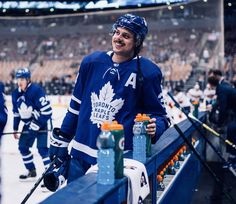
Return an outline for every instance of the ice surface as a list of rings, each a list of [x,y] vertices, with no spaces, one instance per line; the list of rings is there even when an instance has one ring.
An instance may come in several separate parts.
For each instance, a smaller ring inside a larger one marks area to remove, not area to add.
[[[22,182],[18,180],[19,175],[26,172],[26,170],[23,164],[20,154],[18,150],[18,140],[14,139],[13,135],[5,135],[2,137],[1,152],[1,161],[2,159],[1,174],[2,179],[1,190],[2,197],[1,204],[20,204],[33,187],[37,180],[42,174],[44,171],[43,163],[40,157],[34,144],[32,149],[37,172],[37,179],[33,182]],[[29,204],[35,204],[40,202],[53,193],[54,192],[42,192],[40,184],[31,196],[26,203]],[[66,112],[66,108],[61,106],[57,107],[53,107],[53,123],[54,127],[59,127]],[[8,106],[8,121],[6,126],[4,132],[11,132],[13,131],[12,127],[13,115],[11,110],[11,106]]]

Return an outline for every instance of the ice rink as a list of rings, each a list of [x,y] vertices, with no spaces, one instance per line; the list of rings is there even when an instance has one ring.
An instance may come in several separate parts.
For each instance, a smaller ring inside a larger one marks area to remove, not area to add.
[[[35,183],[44,171],[43,163],[40,157],[34,143],[33,149],[32,149],[37,172],[37,180],[30,182],[22,182],[18,179],[20,174],[27,172],[23,164],[20,154],[18,150],[18,140],[14,139],[13,135],[9,134],[2,137],[1,152],[1,179],[2,177],[1,191],[2,197],[1,204],[20,204],[33,187]],[[66,105],[58,104],[53,106],[53,123],[54,127],[59,127],[66,112]],[[38,187],[32,195],[27,202],[27,204],[35,204],[40,202],[53,193],[51,192],[42,192],[40,185]],[[8,98],[7,102],[8,112],[8,121],[6,126],[4,132],[13,132],[12,125],[13,119],[12,108]]]

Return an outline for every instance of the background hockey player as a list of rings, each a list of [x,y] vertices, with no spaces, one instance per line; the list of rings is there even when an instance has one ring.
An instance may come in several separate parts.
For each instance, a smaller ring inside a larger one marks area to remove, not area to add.
[[[4,128],[7,122],[7,109],[5,105],[4,92],[4,87],[2,83],[0,81],[0,105],[1,103],[0,108],[0,138],[1,138]]]
[[[154,144],[158,140],[162,133],[167,129],[168,125],[166,118],[166,112],[163,106],[163,101],[161,85],[162,74],[158,66],[149,60],[138,55],[148,31],[148,27],[144,18],[129,14],[127,14],[120,17],[115,23],[112,28],[112,46],[113,50],[108,52],[95,52],[84,58],[81,64],[78,76],[68,111],[62,123],[61,129],[54,129],[52,138],[51,139],[50,154],[52,158],[57,158],[58,166],[66,159],[67,153],[67,146],[72,140],[71,160],[68,173],[68,182],[69,182],[83,175],[91,165],[96,163],[97,152],[96,143],[96,139],[100,132],[100,126],[102,122],[106,120],[111,121],[115,119],[124,126],[125,136],[125,150],[132,150],[132,141],[133,135],[132,130],[136,113],[144,113],[151,114],[151,118],[147,130]]]
[[[13,111],[14,115],[13,128],[15,132],[19,131],[18,130],[20,121],[24,122],[23,132],[20,136],[16,133],[14,135],[15,139],[19,139],[18,147],[20,152],[22,156],[23,162],[25,166],[28,171],[27,173],[19,176],[20,180],[29,180],[36,177],[36,172],[35,165],[33,161],[33,155],[30,148],[31,148],[35,140],[37,139],[37,148],[39,153],[42,158],[45,168],[47,167],[50,162],[48,154],[48,148],[47,144],[48,138],[48,124],[50,125],[51,121],[52,111],[50,103],[45,94],[44,90],[38,85],[31,82],[31,74],[28,68],[19,68],[16,72],[15,76],[17,80],[18,88],[12,92],[12,97]]]

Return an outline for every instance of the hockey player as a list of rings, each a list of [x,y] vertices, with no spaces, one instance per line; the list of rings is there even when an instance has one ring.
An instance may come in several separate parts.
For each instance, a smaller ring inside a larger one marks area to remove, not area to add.
[[[3,85],[0,81],[0,104],[3,104],[0,107],[0,138],[1,138],[3,131],[7,121],[7,109],[5,105],[4,94],[3,95],[4,87]]]
[[[45,94],[44,90],[39,86],[37,84],[31,83],[31,74],[28,68],[19,68],[16,72],[15,76],[17,80],[18,88],[12,92],[12,96],[13,112],[14,116],[13,127],[14,131],[17,132],[21,120],[24,124],[21,136],[14,132],[15,139],[19,139],[18,147],[20,152],[22,156],[23,162],[25,166],[28,171],[28,173],[19,176],[20,181],[27,180],[31,180],[36,177],[36,172],[35,165],[33,161],[33,155],[30,149],[37,138],[37,148],[39,153],[42,158],[45,168],[49,165],[50,161],[48,154],[48,148],[47,144],[48,138],[48,126],[51,122],[52,111],[50,103]]]
[[[72,140],[71,159],[68,174],[68,183],[83,175],[91,165],[96,163],[97,152],[96,139],[100,132],[100,127],[103,121],[111,121],[115,119],[124,126],[125,138],[124,150],[132,150],[132,139],[133,135],[132,130],[134,124],[134,120],[137,113],[144,113],[151,114],[151,118],[147,130],[154,144],[158,140],[163,132],[167,129],[168,125],[166,118],[166,112],[163,106],[163,101],[161,85],[162,74],[158,66],[149,60],[138,55],[148,31],[148,27],[144,18],[130,14],[126,14],[118,18],[112,28],[112,46],[113,50],[108,52],[95,52],[84,58],[81,64],[68,111],[60,128],[55,128],[51,137],[50,154],[51,158],[56,158],[59,166],[67,157],[67,146]]]

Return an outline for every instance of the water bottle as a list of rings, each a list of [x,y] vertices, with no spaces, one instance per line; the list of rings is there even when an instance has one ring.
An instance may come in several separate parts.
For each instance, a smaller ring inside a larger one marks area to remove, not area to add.
[[[146,139],[145,130],[143,122],[142,115],[140,114],[138,114],[135,119],[135,123],[133,127],[133,159],[137,160],[143,163],[146,161]]]
[[[113,121],[113,122],[110,127],[112,135],[114,136],[115,142],[114,150],[115,154],[115,178],[118,179],[123,177],[124,175],[124,163],[123,159],[124,141],[124,130],[123,125],[117,123],[117,121]]]
[[[100,184],[106,185],[107,184],[113,184],[114,182],[114,142],[114,136],[111,134],[110,129],[110,125],[108,122],[104,122],[101,127],[101,132],[98,137],[97,139],[98,155],[97,161],[98,165],[98,171],[97,178],[97,182]]]
[[[142,115],[143,119],[143,122],[145,130],[146,142],[146,156],[149,157],[151,156],[151,137],[147,134],[146,129],[150,119],[150,117],[145,114]]]
[[[197,101],[193,101],[192,104],[193,104],[193,108],[194,108],[192,113],[194,117],[198,118],[199,108],[199,102]]]
[[[157,191],[164,191],[165,187],[164,183],[163,182],[163,177],[161,175],[157,175]]]

